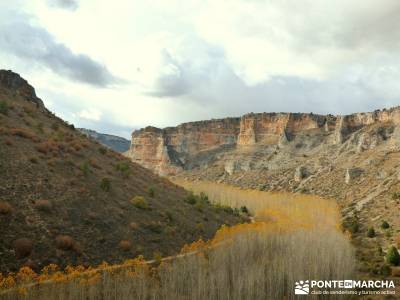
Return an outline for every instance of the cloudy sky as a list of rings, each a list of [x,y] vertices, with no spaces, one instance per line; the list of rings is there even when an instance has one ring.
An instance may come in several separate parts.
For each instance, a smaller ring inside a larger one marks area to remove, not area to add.
[[[79,126],[128,137],[132,129],[150,125],[161,127],[177,125],[182,122],[239,115],[249,112],[277,111],[331,113],[335,114],[374,110],[400,104],[400,17],[400,0],[318,0],[185,0],[151,1],[129,0],[14,0],[0,2],[0,68],[17,71],[34,86],[47,107],[63,118]]]

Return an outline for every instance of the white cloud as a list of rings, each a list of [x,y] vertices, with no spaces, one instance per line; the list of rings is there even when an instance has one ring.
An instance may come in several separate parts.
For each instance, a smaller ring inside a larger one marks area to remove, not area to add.
[[[98,121],[101,119],[102,113],[102,112],[96,109],[92,108],[88,108],[88,109],[83,110],[78,113],[77,116],[81,118],[94,121]]]
[[[42,0],[17,0],[0,3],[1,23],[13,24],[17,15],[29,16],[29,26],[47,32],[30,44],[28,49],[37,44],[39,51],[28,51],[15,42],[26,36],[19,31],[15,36],[9,35],[9,42],[4,42],[0,50],[1,67],[17,70],[36,86],[39,94],[58,114],[79,126],[93,126],[97,129],[114,128],[119,131],[149,125],[161,126],[174,125],[180,122],[208,118],[238,115],[252,111],[309,111],[325,113],[350,113],[400,104],[400,91],[398,84],[400,73],[400,33],[397,29],[400,25],[400,3],[396,0],[312,1],[207,0],[177,1],[88,0],[80,1],[78,9],[67,11],[50,7]],[[122,86],[114,87],[104,80],[101,66],[105,66],[129,82]],[[84,66],[76,53],[85,53],[95,66],[82,76],[93,85],[81,85],[82,80],[76,80]],[[37,53],[53,53],[44,41],[51,40],[56,50],[63,42],[63,55],[56,61],[47,55],[38,58]],[[59,3],[79,3],[72,0],[65,1],[51,0]],[[109,87],[98,90],[93,84],[103,86]]]

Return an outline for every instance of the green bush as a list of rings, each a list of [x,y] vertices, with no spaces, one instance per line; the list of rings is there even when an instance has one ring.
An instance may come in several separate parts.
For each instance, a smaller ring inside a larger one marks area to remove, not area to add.
[[[208,196],[203,192],[201,192],[199,196],[199,198],[201,202],[206,204],[210,204]]]
[[[150,187],[149,186],[148,191],[149,196],[153,198],[155,195],[155,189],[152,187]]]
[[[399,199],[400,199],[400,192],[394,192],[392,195],[392,199],[396,200]]]
[[[385,264],[386,265],[382,265],[380,269],[380,274],[386,277],[387,275],[388,277],[391,273],[391,269],[390,266],[389,266]]]
[[[161,224],[154,222],[144,225],[145,228],[150,230],[151,231],[155,233],[161,233],[163,232],[163,228]]]
[[[197,224],[196,227],[197,231],[202,232],[206,231],[205,230],[205,227],[203,223],[202,224],[201,222]]]
[[[115,169],[120,172],[123,176],[128,177],[130,173],[130,166],[128,162],[120,162],[115,165]]]
[[[136,196],[132,198],[131,202],[136,208],[143,209],[148,209],[149,207],[148,203],[144,197],[142,196]]]
[[[103,178],[100,183],[100,187],[102,190],[107,192],[110,191],[111,187],[111,181],[107,178]]]
[[[367,232],[367,236],[370,238],[372,238],[376,236],[376,235],[375,231],[373,227],[370,227]]]
[[[349,227],[348,227],[350,232],[353,234],[357,233],[359,230],[359,223],[355,221],[355,222],[350,223]]]
[[[80,167],[81,170],[86,177],[88,175],[90,171],[89,167],[89,163],[88,162],[84,162]]]
[[[107,153],[107,149],[105,147],[102,147],[98,148],[98,150],[100,154],[105,155]]]
[[[196,204],[197,199],[196,194],[195,196],[193,192],[190,192],[184,199],[185,202],[190,204],[192,205]]]
[[[245,214],[248,214],[249,212],[247,207],[246,206],[242,206],[240,209],[241,212]]]
[[[390,226],[388,222],[387,221],[383,221],[381,225],[382,230],[383,229],[387,229],[391,227]]]
[[[7,115],[9,110],[9,106],[8,106],[7,102],[3,101],[0,101],[0,113],[4,115]]]
[[[388,250],[387,254],[386,255],[386,259],[387,263],[391,264],[395,266],[399,266],[400,264],[400,255],[397,248],[395,246],[391,246]]]

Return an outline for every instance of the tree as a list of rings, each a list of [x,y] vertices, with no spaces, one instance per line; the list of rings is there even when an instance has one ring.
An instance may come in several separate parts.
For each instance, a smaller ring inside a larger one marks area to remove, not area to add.
[[[388,229],[390,226],[388,222],[387,221],[383,221],[381,225],[381,228],[384,229]]]
[[[373,227],[370,227],[367,232],[367,236],[370,238],[372,238],[376,236],[376,235],[375,231]]]
[[[391,246],[388,251],[386,255],[386,261],[391,264],[395,266],[396,266],[400,265],[400,255],[397,248],[395,246]]]

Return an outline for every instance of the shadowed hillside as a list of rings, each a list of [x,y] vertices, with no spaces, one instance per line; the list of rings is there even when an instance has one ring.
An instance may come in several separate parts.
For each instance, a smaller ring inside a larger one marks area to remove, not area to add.
[[[160,177],[85,136],[47,110],[30,85],[17,74],[10,71],[0,71],[0,267],[1,272],[13,271],[26,264],[37,270],[51,263],[62,265],[97,264],[106,261],[115,263],[142,254],[149,258],[156,252],[162,255],[172,255],[185,244],[201,237],[211,237],[222,224],[232,224],[241,221],[241,217],[236,216],[231,212],[204,203],[198,208],[184,200],[189,196],[185,190]]]

